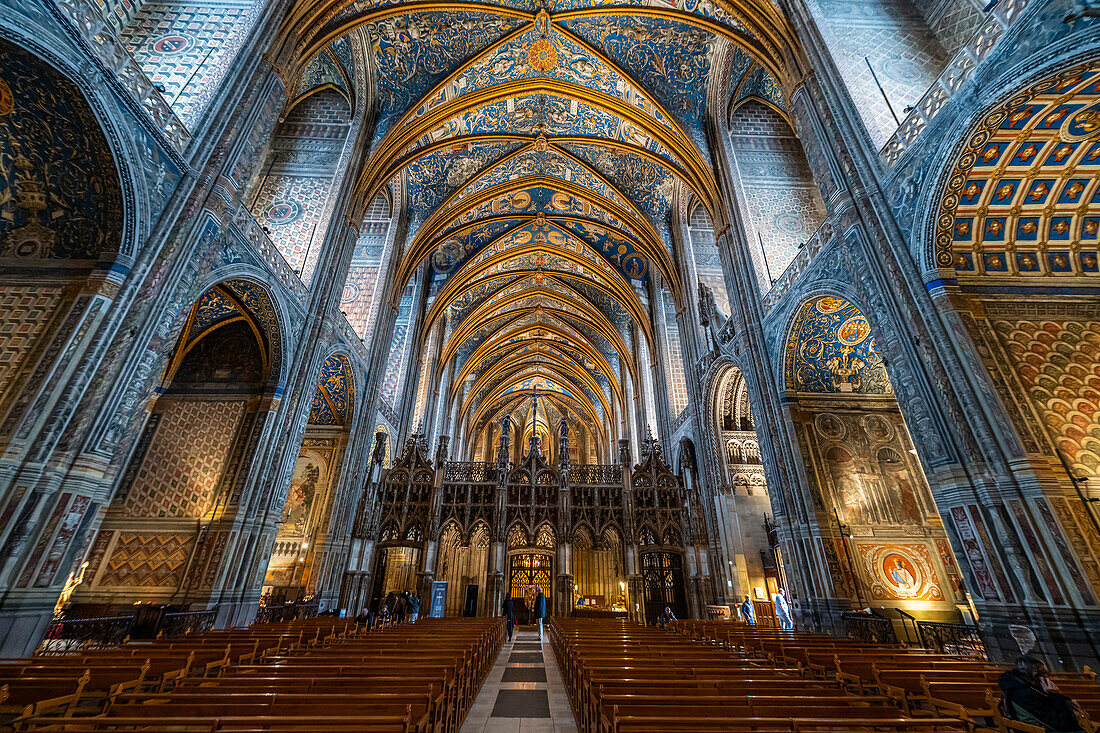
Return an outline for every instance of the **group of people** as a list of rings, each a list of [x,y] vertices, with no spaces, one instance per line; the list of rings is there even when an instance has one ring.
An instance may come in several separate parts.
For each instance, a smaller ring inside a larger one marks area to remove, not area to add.
[[[400,593],[390,592],[376,611],[372,608],[363,608],[356,617],[357,622],[371,628],[403,623],[407,621],[411,623],[416,622],[419,616],[421,602],[419,594],[404,591]]]
[[[539,640],[543,641],[543,622],[547,614],[546,599],[542,588],[538,587],[531,605],[532,611],[532,619],[537,623]],[[509,593],[504,599],[502,606],[502,614],[506,620],[507,630],[507,640],[511,642],[516,621],[514,600]]]
[[[776,620],[780,628],[793,630],[794,626],[789,604],[783,588],[778,588],[773,597],[773,603]],[[744,599],[739,606],[740,615],[743,622],[752,625],[756,624],[755,609],[749,595],[744,595]]]

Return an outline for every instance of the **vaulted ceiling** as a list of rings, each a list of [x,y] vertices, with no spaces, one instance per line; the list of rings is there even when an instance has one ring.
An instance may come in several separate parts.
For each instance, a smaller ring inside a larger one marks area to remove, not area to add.
[[[425,342],[438,326],[443,334],[441,363],[454,365],[451,394],[473,436],[506,414],[526,421],[532,385],[544,393],[547,412],[581,427],[601,449],[607,447],[637,376],[635,354],[642,341],[653,350],[652,296],[680,305],[689,296],[674,259],[669,210],[678,202],[699,201],[719,229],[724,221],[704,126],[711,105],[722,111],[742,82],[711,78],[720,58],[735,53],[739,61],[723,72],[742,78],[748,68],[769,81],[798,79],[801,64],[792,32],[771,0],[653,0],[591,7],[585,0],[508,0],[492,3],[379,2],[368,0],[324,0],[298,6],[285,27],[301,58],[314,58],[354,28],[370,39],[374,99],[378,118],[367,164],[360,173],[357,190],[363,202],[390,186],[406,204],[407,237],[394,282],[423,276],[429,287]]]

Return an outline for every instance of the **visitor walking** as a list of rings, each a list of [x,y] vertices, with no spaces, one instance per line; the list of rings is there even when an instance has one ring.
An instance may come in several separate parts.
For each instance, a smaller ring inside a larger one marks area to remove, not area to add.
[[[393,614],[395,623],[399,624],[405,621],[407,610],[408,591],[403,592],[395,598]]]
[[[546,598],[541,587],[538,587],[534,605],[534,618],[537,619],[539,638],[540,642],[543,641],[543,620],[546,615]]]
[[[740,607],[741,615],[744,622],[750,625],[755,625],[755,618],[753,604],[748,595],[745,595],[742,603]]]
[[[410,623],[414,623],[417,621],[420,609],[420,599],[418,594],[411,594],[407,601],[409,619]]]
[[[793,620],[791,616],[789,604],[785,596],[785,592],[783,588],[778,588],[773,597],[773,601],[775,610],[775,614],[781,628],[786,629],[794,629]]]
[[[515,623],[515,619],[514,602],[510,594],[505,597],[502,606],[502,614],[505,618],[507,626],[507,639],[509,642],[512,640]]]

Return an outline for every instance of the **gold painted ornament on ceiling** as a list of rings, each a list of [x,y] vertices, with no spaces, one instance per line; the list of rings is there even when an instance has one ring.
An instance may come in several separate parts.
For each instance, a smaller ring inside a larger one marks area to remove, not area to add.
[[[557,65],[558,55],[557,50],[553,43],[546,38],[539,38],[528,48],[528,61],[531,66],[540,72],[546,72],[552,69]]]

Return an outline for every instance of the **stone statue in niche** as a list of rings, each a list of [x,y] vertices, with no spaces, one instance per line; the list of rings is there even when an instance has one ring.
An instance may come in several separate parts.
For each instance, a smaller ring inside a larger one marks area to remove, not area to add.
[[[708,343],[711,353],[719,350],[719,331],[722,325],[715,297],[711,288],[702,282],[699,282],[699,313],[700,323],[707,329]]]

